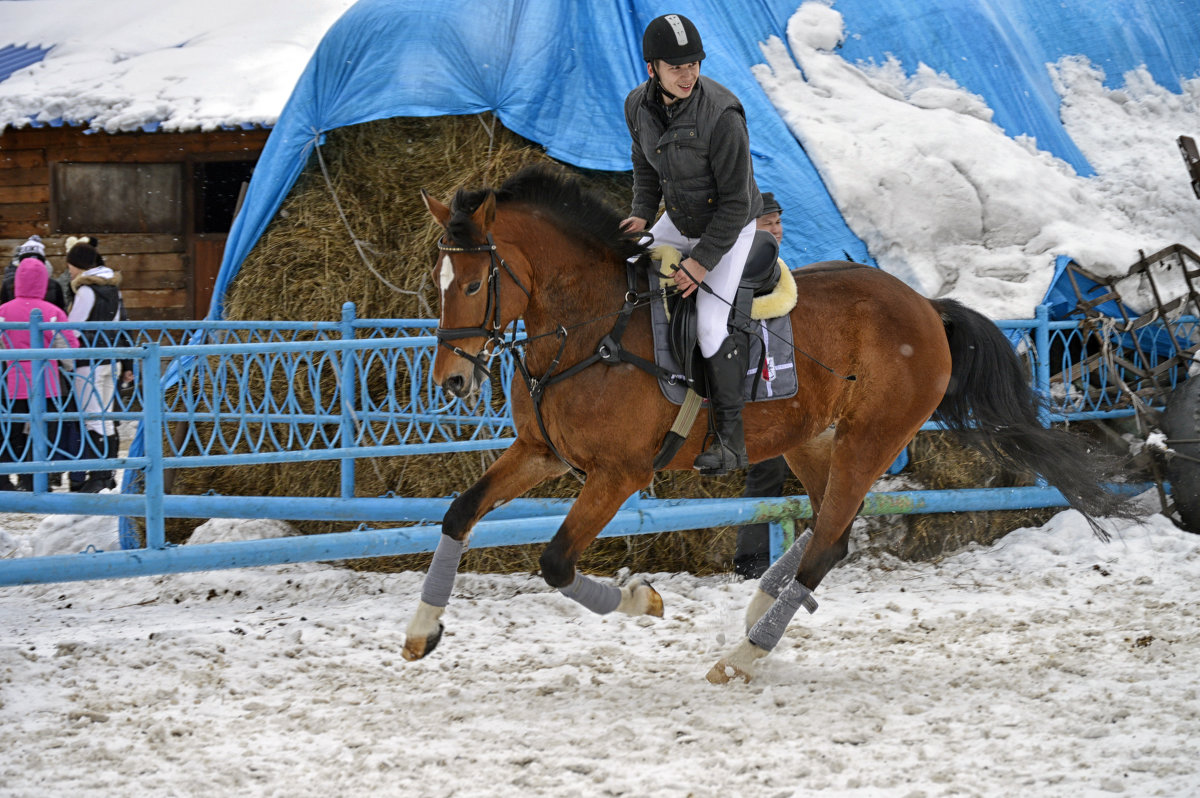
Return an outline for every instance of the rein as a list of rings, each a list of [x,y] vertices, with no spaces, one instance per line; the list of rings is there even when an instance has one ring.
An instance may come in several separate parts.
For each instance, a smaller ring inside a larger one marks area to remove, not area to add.
[[[473,355],[450,342],[464,338],[485,337],[484,349],[492,355],[505,350],[514,352],[514,362],[525,383],[533,404],[534,414],[544,440],[551,451],[582,482],[587,475],[563,456],[551,439],[544,421],[541,404],[547,387],[573,376],[598,362],[614,365],[623,362],[628,362],[656,377],[673,379],[673,375],[650,360],[634,355],[621,347],[621,340],[634,310],[661,298],[666,293],[662,288],[640,293],[636,290],[636,267],[627,263],[627,290],[620,310],[570,325],[572,330],[612,316],[618,317],[612,331],[603,338],[593,354],[562,371],[558,371],[569,333],[568,327],[558,324],[552,332],[517,340],[515,321],[509,339],[505,340],[499,298],[499,275],[502,268],[527,297],[531,298],[531,293],[499,254],[492,236],[489,232],[486,244],[466,247],[455,246],[438,241],[438,251],[458,253],[488,253],[490,258],[487,303],[481,325],[476,327],[443,328],[439,326],[435,331],[438,343],[485,372],[489,371],[489,362],[480,355]],[[530,372],[523,356],[515,354],[519,346],[553,334],[559,341],[558,351],[542,375],[538,378]]]
[[[532,402],[535,418],[546,445],[577,479],[584,481],[587,475],[563,455],[550,438],[542,411],[542,402],[546,388],[571,377],[599,362],[609,365],[628,363],[653,376],[674,384],[676,376],[668,370],[623,348],[621,342],[633,311],[667,295],[668,289],[659,288],[641,292],[637,290],[638,261],[626,263],[627,288],[622,306],[619,310],[584,320],[568,327],[558,323],[553,331],[518,340],[515,320],[509,338],[505,341],[499,297],[499,275],[502,268],[529,299],[532,293],[517,277],[513,270],[499,254],[492,235],[488,232],[486,244],[463,247],[437,241],[438,251],[456,253],[488,253],[490,260],[487,302],[482,323],[478,327],[436,328],[435,333],[439,344],[474,364],[477,369],[485,373],[490,371],[489,358],[505,350],[514,352],[514,362],[525,384]],[[558,371],[571,329],[577,329],[616,316],[612,330],[602,338],[595,352],[564,370]],[[515,354],[520,346],[551,335],[558,339],[558,350],[541,377],[530,373],[524,356]],[[480,355],[472,355],[451,342],[456,339],[484,337],[486,341]],[[855,381],[856,375],[842,375],[793,344],[793,349],[839,379]],[[655,465],[666,460],[665,441]],[[698,287],[711,293],[711,288],[699,282]],[[481,356],[486,350],[489,360]]]

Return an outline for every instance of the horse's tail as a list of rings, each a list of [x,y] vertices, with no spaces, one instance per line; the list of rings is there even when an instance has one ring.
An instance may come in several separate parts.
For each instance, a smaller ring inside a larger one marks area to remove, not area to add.
[[[1061,492],[1068,503],[1083,514],[1100,537],[1108,537],[1096,523],[1095,516],[1132,516],[1124,506],[1127,499],[1111,491],[1106,484],[1122,471],[1118,458],[1090,447],[1088,440],[1065,430],[1041,425],[1045,399],[1030,387],[1029,376],[1006,336],[988,318],[952,299],[930,300],[943,319],[952,358],[951,376],[945,395],[932,418],[942,423],[965,444],[1020,472],[1036,473]]]

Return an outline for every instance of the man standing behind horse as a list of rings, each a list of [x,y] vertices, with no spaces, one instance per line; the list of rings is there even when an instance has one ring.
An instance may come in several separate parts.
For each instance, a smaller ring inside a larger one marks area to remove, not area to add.
[[[652,20],[643,34],[643,54],[649,78],[626,97],[624,111],[632,142],[634,185],[631,216],[622,222],[622,229],[632,233],[645,230],[663,202],[665,211],[649,230],[656,245],[672,245],[685,256],[673,278],[685,297],[696,293],[698,343],[704,362],[716,439],[693,463],[702,474],[719,475],[747,466],[742,418],[743,382],[748,366],[748,345],[742,333],[730,334],[729,321],[731,305],[746,263],[763,203],[754,178],[744,109],[735,95],[717,82],[700,76],[700,64],[706,55],[696,26],[683,15],[669,14]]]

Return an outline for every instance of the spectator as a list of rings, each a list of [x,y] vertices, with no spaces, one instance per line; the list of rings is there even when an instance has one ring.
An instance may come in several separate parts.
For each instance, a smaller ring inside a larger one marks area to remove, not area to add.
[[[63,310],[43,299],[49,277],[43,260],[30,256],[20,262],[14,276],[15,298],[0,305],[0,319],[11,322],[18,321],[28,322],[33,310],[40,310],[44,322],[64,322],[69,319]],[[5,394],[3,403],[10,413],[28,413],[30,392],[35,372],[34,361],[3,361],[5,376],[0,385]],[[15,422],[9,418],[0,423],[0,431],[4,431],[3,459],[10,462],[30,459],[30,453],[25,452],[28,441],[25,422]],[[28,328],[6,330],[0,336],[0,344],[7,349],[50,348],[58,332],[44,330],[41,341],[33,342]],[[57,359],[44,362],[44,389],[48,403],[62,396]],[[59,423],[48,421],[45,433],[49,441],[59,441]],[[81,341],[73,330],[60,331],[70,348],[78,347]],[[18,490],[32,490],[32,474],[19,474]],[[7,475],[0,475],[0,490],[12,490],[13,486]]]
[[[119,287],[121,276],[105,265],[97,249],[85,240],[72,245],[67,257],[74,297],[68,319],[73,322],[127,320]],[[83,413],[101,414],[112,410],[114,387],[114,369],[123,367],[108,359],[77,360],[74,374],[76,402]],[[88,458],[117,458],[119,450],[119,438],[114,420],[94,416],[86,421],[82,454]],[[95,470],[85,475],[80,472],[72,472],[70,489],[74,492],[92,493],[116,487],[113,470]],[[104,330],[88,330],[81,335],[85,347],[105,347],[110,345],[110,338]]]
[[[738,530],[733,565],[735,573],[747,578],[759,578],[770,564],[769,537],[769,523],[745,525]],[[783,485],[791,473],[783,457],[779,456],[753,464],[748,469],[743,497],[777,497],[783,495]],[[763,192],[763,210],[756,222],[758,228],[770,231],[777,241],[782,242],[783,232],[781,217],[782,209],[771,192]],[[787,269],[786,265],[780,259],[780,269]]]
[[[43,263],[47,271],[48,278],[44,300],[64,310],[68,307],[61,284],[53,278],[53,268],[47,259],[44,244],[40,236],[35,234],[16,248],[14,255],[5,271],[3,281],[0,285],[0,303],[8,302],[16,297],[14,289],[15,277],[19,263],[26,258],[33,257]]]

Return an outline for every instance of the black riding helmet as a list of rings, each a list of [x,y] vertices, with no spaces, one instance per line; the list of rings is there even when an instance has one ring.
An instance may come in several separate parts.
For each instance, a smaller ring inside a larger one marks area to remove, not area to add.
[[[646,62],[662,60],[671,65],[679,65],[704,60],[705,54],[700,35],[695,25],[687,18],[678,14],[669,14],[655,18],[646,27],[643,38],[643,57]]]

